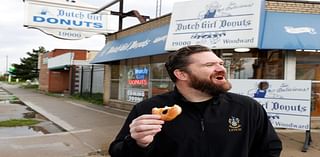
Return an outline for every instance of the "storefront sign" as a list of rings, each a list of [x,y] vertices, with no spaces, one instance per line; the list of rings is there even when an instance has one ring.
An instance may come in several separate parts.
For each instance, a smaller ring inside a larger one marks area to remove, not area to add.
[[[137,79],[131,79],[133,80],[128,80],[128,84],[132,86],[137,85],[142,85],[146,86],[148,83],[148,81],[146,80],[137,80],[139,79],[135,80]]]
[[[140,102],[144,99],[145,95],[145,92],[143,90],[133,89],[128,89],[127,92],[127,101],[132,102]]]
[[[286,128],[302,130],[310,130],[310,117],[311,95],[311,81],[307,80],[243,80],[239,80],[233,79],[229,81],[232,83],[232,87],[231,92],[249,96],[253,98],[259,102],[264,108],[267,112],[270,120],[274,127],[279,128]]]
[[[141,85],[145,86],[148,85],[148,75],[149,71],[148,68],[144,67],[145,68],[136,68],[128,70],[128,84],[132,86],[137,85]]]
[[[70,53],[65,53],[48,59],[48,69],[52,70],[55,69],[62,69],[68,66],[73,65],[74,55],[74,53],[68,52]]]
[[[260,22],[263,17],[262,15],[264,5],[263,0],[245,0],[237,1],[233,0],[201,1],[193,0],[195,1],[180,2],[175,4],[173,8],[168,36],[165,49],[168,50],[176,50],[183,46],[198,44],[205,45],[213,49],[222,49],[243,47],[254,48],[259,47],[259,38]]]
[[[150,30],[149,30],[116,40],[108,42],[98,55],[97,55],[91,63],[99,63],[111,61],[118,60],[133,58],[145,56],[149,56],[158,54],[167,53],[164,49],[164,47],[167,36],[169,25],[164,25]]]
[[[87,4],[79,5],[83,3],[67,3],[66,1],[34,0],[26,0],[25,3],[25,26],[32,28],[36,28],[46,33],[54,36],[58,38],[67,39],[71,40],[80,39],[91,36],[95,34],[105,34],[109,32],[108,27],[107,16],[109,15],[103,14],[91,14],[98,8],[91,7]]]
[[[150,71],[145,67],[143,68],[135,68],[134,70],[135,78],[139,80],[147,79],[148,75],[148,71]]]

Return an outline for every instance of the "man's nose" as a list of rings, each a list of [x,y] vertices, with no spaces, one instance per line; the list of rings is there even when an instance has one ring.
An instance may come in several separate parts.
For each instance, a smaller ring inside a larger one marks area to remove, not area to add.
[[[214,70],[216,72],[226,72],[226,67],[225,69],[224,65],[220,65],[220,64],[216,66]]]

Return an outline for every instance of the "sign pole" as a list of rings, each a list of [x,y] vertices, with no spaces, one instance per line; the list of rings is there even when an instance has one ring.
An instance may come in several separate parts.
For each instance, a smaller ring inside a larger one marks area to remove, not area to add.
[[[310,125],[308,130],[306,130],[305,135],[305,139],[303,147],[301,151],[303,152],[307,152],[308,148],[310,145],[312,141],[311,134],[311,124],[312,126],[311,121],[311,115],[309,118]],[[312,109],[311,104],[311,100],[310,103],[310,116],[311,114],[311,107]],[[311,95],[310,97],[312,98],[312,92],[310,93]]]
[[[305,136],[305,141],[303,147],[301,151],[303,152],[307,152],[307,150],[310,145],[312,141],[311,134],[311,129],[307,130],[306,129]]]

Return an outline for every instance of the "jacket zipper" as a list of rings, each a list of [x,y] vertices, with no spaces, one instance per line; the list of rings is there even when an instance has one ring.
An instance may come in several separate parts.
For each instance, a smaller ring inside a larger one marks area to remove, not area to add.
[[[200,120],[201,123],[201,127],[203,133],[205,131],[204,118],[201,118],[201,122]]]
[[[206,141],[205,134],[205,120],[203,117],[200,119],[201,127],[201,134],[200,132],[201,136],[200,139],[202,147],[200,150],[201,150],[199,156],[202,157],[206,157],[208,156],[206,151],[207,151],[205,147],[206,147],[206,144],[205,139]]]

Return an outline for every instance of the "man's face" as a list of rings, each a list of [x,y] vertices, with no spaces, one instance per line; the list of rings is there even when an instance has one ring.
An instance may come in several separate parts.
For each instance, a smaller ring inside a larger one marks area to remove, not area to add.
[[[222,60],[213,53],[211,52],[201,52],[203,53],[198,53],[190,56],[190,59],[191,63],[188,67],[189,86],[193,88],[208,94],[214,96],[227,91],[231,89],[231,85],[225,76],[226,74],[226,70],[223,65],[224,64]]]

